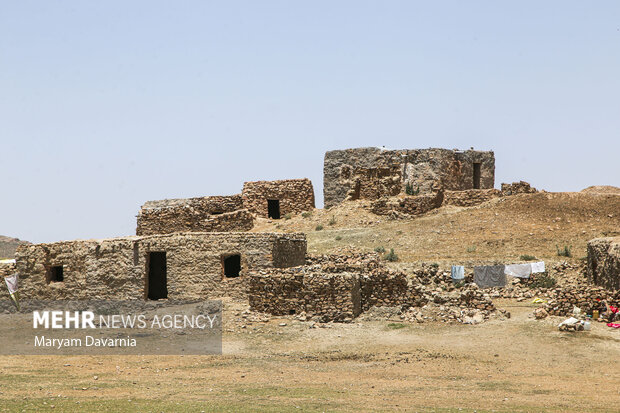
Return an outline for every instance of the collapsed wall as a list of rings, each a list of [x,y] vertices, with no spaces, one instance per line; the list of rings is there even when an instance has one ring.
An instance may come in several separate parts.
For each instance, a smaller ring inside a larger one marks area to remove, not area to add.
[[[437,208],[441,207],[444,199],[444,194],[442,190],[440,190],[428,195],[406,196],[387,198],[382,198],[371,202],[370,207],[371,212],[380,215],[404,214],[405,215],[420,215]]]
[[[315,201],[312,183],[309,179],[296,179],[269,181],[244,182],[242,193],[244,208],[261,217],[278,219],[288,214],[295,214],[311,210],[315,208]]]
[[[156,201],[148,201],[142,206],[137,218],[137,224],[136,235],[142,235],[167,234],[177,232],[212,232],[249,231],[253,226],[253,215],[243,207],[243,200],[240,194],[231,196],[213,196],[183,199],[175,199]]]
[[[191,233],[127,237],[97,240],[84,240],[28,245],[19,248],[16,255],[16,267],[20,277],[20,290],[23,298],[52,299],[158,299],[162,298],[179,299],[200,299],[227,296],[247,297],[247,276],[251,270],[302,265],[305,261],[306,243],[305,235],[300,233],[285,234],[265,233]]]
[[[451,205],[465,207],[475,206],[501,196],[501,191],[492,188],[490,189],[473,189],[461,191],[445,191],[443,202],[446,205]]]
[[[620,237],[595,238],[587,243],[587,271],[588,279],[595,284],[611,290],[620,290]]]
[[[488,189],[493,188],[495,163],[493,152],[448,150],[435,148],[427,149],[386,150],[379,148],[358,148],[326,152],[324,162],[324,205],[329,208],[345,200],[364,199],[374,200],[399,194],[413,191],[420,194],[427,194],[439,188],[446,190]]]

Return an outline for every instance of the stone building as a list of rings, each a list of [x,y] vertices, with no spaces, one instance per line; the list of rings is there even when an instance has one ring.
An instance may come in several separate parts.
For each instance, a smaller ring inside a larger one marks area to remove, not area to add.
[[[494,185],[495,160],[493,151],[487,151],[435,149],[386,150],[379,148],[358,148],[354,149],[327,151],[324,160],[324,197],[325,207],[332,207],[345,200],[365,199],[374,200],[407,192],[407,188],[417,194],[426,194],[438,189],[449,191],[476,189],[491,189]]]
[[[199,299],[229,296],[247,297],[246,288],[248,275],[251,270],[292,267],[304,264],[306,251],[306,239],[304,234],[244,233],[204,233],[193,232],[162,235],[136,236],[98,240],[82,240],[20,246],[16,254],[16,267],[20,277],[20,290],[23,299],[55,299]]]
[[[242,196],[238,194],[229,196],[213,196],[183,199],[170,199],[158,201],[148,201],[142,206],[137,218],[137,224],[136,235],[143,235],[164,234],[178,232],[212,232],[249,231],[253,226],[253,216],[248,210],[244,209]]]
[[[587,271],[588,279],[595,284],[608,289],[620,291],[620,237],[607,237],[590,240],[587,245]]]
[[[287,214],[295,214],[311,210],[315,208],[315,202],[313,186],[309,179],[292,179],[288,180],[245,182],[242,190],[243,204],[246,208],[257,216],[267,218],[278,219]]]

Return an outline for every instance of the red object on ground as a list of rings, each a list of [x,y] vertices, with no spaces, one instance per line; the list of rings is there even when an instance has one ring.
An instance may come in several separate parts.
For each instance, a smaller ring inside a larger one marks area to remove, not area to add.
[[[611,312],[615,314],[616,313],[617,313],[619,309],[615,307],[610,305],[609,307]]]
[[[607,323],[608,328],[609,327],[616,328],[620,328],[620,323]]]

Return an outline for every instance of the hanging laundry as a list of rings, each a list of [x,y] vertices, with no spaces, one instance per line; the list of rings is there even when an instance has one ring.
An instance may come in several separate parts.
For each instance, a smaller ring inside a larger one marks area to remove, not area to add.
[[[529,263],[527,264],[514,264],[506,265],[504,270],[506,275],[521,278],[529,278],[532,272],[532,267]]]
[[[464,278],[464,266],[459,266],[453,265],[451,268],[451,278],[454,280],[463,280]]]
[[[543,262],[536,262],[530,264],[531,266],[531,273],[540,273],[545,272],[545,263]]]
[[[506,285],[506,276],[504,272],[504,265],[497,265],[493,266],[478,266],[474,267],[474,281],[478,286],[482,288],[491,287],[502,287]]]

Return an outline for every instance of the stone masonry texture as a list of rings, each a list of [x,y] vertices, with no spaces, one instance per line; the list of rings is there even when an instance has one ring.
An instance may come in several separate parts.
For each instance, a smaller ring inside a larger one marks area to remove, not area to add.
[[[251,270],[301,265],[305,262],[306,244],[305,235],[300,233],[285,234],[263,233],[199,233],[194,232],[147,236],[136,236],[98,240],[82,240],[20,246],[16,254],[16,264],[20,277],[20,289],[23,299],[144,299],[147,295],[148,263],[150,252],[166,252],[168,299],[199,299],[226,296],[247,297],[247,279]],[[240,255],[241,271],[237,278],[224,277],[223,259],[236,254]],[[50,281],[50,270],[62,265],[64,278],[62,282]]]
[[[426,194],[438,189],[449,191],[474,189],[474,176],[475,164],[479,164],[480,179],[480,189],[494,188],[495,161],[493,152],[468,150],[464,151],[432,148],[427,149],[386,150],[379,148],[357,148],[326,152],[324,160],[324,194],[325,206],[329,208],[345,200],[362,199],[375,200],[385,196],[389,197],[405,192],[408,185],[421,194]]]
[[[137,218],[137,224],[136,235],[142,235],[167,234],[177,232],[212,232],[249,231],[253,226],[253,215],[243,207],[242,196],[239,194],[230,196],[216,196],[182,199],[176,199],[146,202],[142,207]]]
[[[587,243],[587,271],[588,279],[595,284],[611,290],[620,290],[620,237],[595,238]]]
[[[268,200],[278,200],[281,217],[287,214],[295,214],[311,210],[315,208],[315,202],[313,186],[311,180],[305,179],[295,179],[285,180],[245,182],[242,190],[243,202],[244,207],[259,217],[268,217]]]

